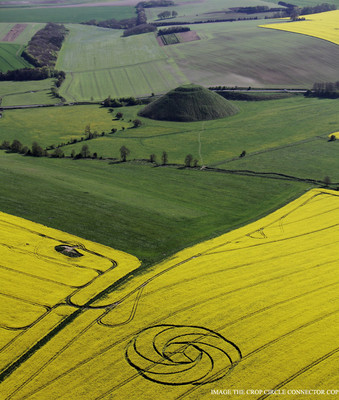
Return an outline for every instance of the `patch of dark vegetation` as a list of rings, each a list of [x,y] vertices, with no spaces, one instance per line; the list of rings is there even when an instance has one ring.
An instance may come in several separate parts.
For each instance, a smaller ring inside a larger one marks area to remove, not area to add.
[[[109,96],[102,102],[102,106],[111,108],[114,107],[118,107],[133,106],[148,103],[149,101],[150,100],[137,99],[134,97],[129,97],[113,98],[113,99]]]
[[[153,32],[157,29],[155,25],[146,23],[144,24],[138,25],[132,28],[128,29],[123,32],[123,36],[126,37],[139,34]]]
[[[230,116],[235,114],[239,111],[237,107],[216,93],[197,85],[183,85],[169,92],[165,95],[154,101],[141,110],[138,115],[153,119],[162,120],[188,122],[193,121],[210,120]]]
[[[299,18],[300,15],[306,15],[320,13],[334,10],[337,8],[335,4],[324,3],[313,6],[300,7],[296,5],[282,1],[277,4],[287,8],[283,11],[281,11],[274,15],[274,18],[278,18],[289,17],[294,21],[305,20],[305,18]]]
[[[164,19],[173,18],[177,17],[178,13],[174,10],[172,11],[164,11],[160,13],[157,15],[159,19]]]
[[[308,90],[305,94],[305,97],[311,97],[326,98],[335,99],[339,98],[339,81],[335,81],[337,82],[318,82],[314,83],[312,90]]]
[[[233,11],[232,12],[242,13],[249,14],[266,13],[269,12],[280,12],[285,10],[285,8],[279,7],[271,8],[267,6],[251,6],[247,7],[234,7],[229,9]]]
[[[175,26],[175,27],[166,28],[164,29],[160,29],[157,34],[158,36],[170,34],[183,32],[187,32],[190,31],[190,27],[179,26]]]
[[[136,25],[137,21],[137,18],[133,18],[129,19],[119,20],[114,19],[110,19],[102,21],[97,21],[93,19],[89,21],[85,22],[83,22],[80,24],[96,26],[105,28],[114,29],[127,29],[132,27]]]
[[[272,93],[266,94],[242,92],[216,90],[216,94],[217,93],[223,97],[228,100],[241,101],[262,101],[284,99],[292,96],[295,94],[289,93]]]
[[[336,10],[336,5],[327,3],[323,3],[313,7],[311,6],[307,6],[300,9],[300,15],[305,15],[319,13],[331,11]]]
[[[68,32],[64,25],[60,24],[51,23],[47,23],[45,27],[37,32],[28,43],[27,47],[22,54],[23,58],[24,58],[29,62],[36,67],[44,67],[42,66],[54,67],[57,59],[57,54],[60,49],[65,38]]]
[[[234,18],[224,18],[222,19],[211,19],[207,20],[191,21],[179,21],[181,22],[173,21],[157,21],[153,22],[154,25],[158,26],[162,26],[181,25],[185,25],[200,24],[207,23],[226,22],[233,22],[237,20]],[[246,19],[257,19],[257,17],[253,18],[243,18]]]
[[[59,246],[55,246],[55,250],[66,256],[72,258],[76,258],[81,257],[84,255],[82,254],[76,250],[76,246],[68,245],[57,245]]]
[[[137,6],[138,7],[140,6],[144,8],[149,8],[164,7],[173,6],[175,5],[174,1],[170,0],[151,0],[149,1],[143,1],[138,3]]]
[[[65,78],[65,72],[63,71],[52,70],[47,67],[43,67],[39,68],[26,68],[9,71],[5,73],[0,72],[0,81],[25,81],[38,80],[42,80],[50,78],[56,78],[56,86],[59,87]]]

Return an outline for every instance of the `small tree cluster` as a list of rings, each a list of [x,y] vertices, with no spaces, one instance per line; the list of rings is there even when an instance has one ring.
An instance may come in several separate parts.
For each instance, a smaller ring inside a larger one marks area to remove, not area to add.
[[[130,151],[126,146],[122,146],[120,149],[120,154],[121,160],[122,162],[126,162],[127,158],[127,157],[130,153]]]
[[[141,120],[137,119],[133,120],[133,127],[136,128],[141,126],[142,124]]]
[[[141,101],[136,99],[135,97],[129,97],[113,98],[113,99],[109,96],[102,102],[102,106],[104,107],[108,107],[110,108],[115,107],[132,106],[141,104]]]
[[[173,10],[174,11],[166,11],[162,12],[157,15],[159,19],[174,18],[179,14],[177,12]]]

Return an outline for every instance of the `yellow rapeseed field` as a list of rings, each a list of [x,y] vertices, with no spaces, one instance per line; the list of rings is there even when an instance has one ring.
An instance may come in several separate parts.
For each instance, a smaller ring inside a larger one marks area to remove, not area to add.
[[[260,25],[261,27],[280,30],[303,34],[315,37],[329,41],[339,45],[339,10],[309,15],[305,15],[305,21],[291,21],[284,23],[279,23]]]
[[[0,384],[0,399],[28,400],[171,399],[209,399],[218,395],[230,399],[274,399],[279,392],[282,399],[333,399],[339,396],[326,391],[338,390],[339,324],[338,238],[339,222],[339,192],[325,190],[313,190],[268,216],[247,226],[187,249],[141,274],[136,275],[118,287],[111,293],[82,307],[83,298],[64,306],[58,315],[67,315],[75,309],[79,312],[71,321],[41,345],[36,347]],[[51,318],[45,322],[52,326],[55,321]],[[40,307],[46,306],[40,297]],[[311,395],[300,391],[311,390]],[[34,325],[24,333],[29,334]]]
[[[0,370],[6,370],[10,365],[21,357],[39,340],[47,335],[63,321],[80,308],[73,304],[73,298],[80,297],[84,304],[125,275],[139,266],[139,262],[136,258],[104,246],[11,215],[0,213],[0,277],[1,281],[0,298]]]

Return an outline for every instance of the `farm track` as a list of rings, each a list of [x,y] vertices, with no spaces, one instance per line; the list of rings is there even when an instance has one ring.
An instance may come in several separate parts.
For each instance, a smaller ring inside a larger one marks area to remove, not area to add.
[[[117,326],[125,325],[132,321],[136,313],[138,305],[141,300],[143,290],[146,285],[167,272],[184,264],[204,255],[213,254],[212,250],[232,243],[226,242],[212,248],[197,254],[171,266],[146,280],[119,300],[105,306],[106,308],[102,315],[93,321],[82,330],[80,334],[75,337],[69,342],[59,351],[57,356],[61,355],[67,349],[93,326],[97,323],[104,326],[113,328]],[[324,291],[339,284],[335,282],[305,292],[288,298],[254,311],[218,327],[217,332],[246,319],[272,309],[280,305],[286,304],[295,300],[301,299],[305,296]],[[116,346],[129,339],[140,331],[136,331],[106,347],[101,351],[83,360],[53,379],[21,399],[25,399],[43,389],[82,366],[112,349]],[[102,320],[108,313],[132,295],[136,295],[129,317],[123,322],[115,325],[103,323]],[[268,342],[247,354],[242,358],[245,360],[261,351],[298,331],[310,326],[331,316],[336,314],[339,310],[336,310],[313,319]],[[323,194],[316,194],[278,219],[273,221],[260,229],[264,229],[277,223],[281,224],[286,217],[296,212],[300,208],[311,202],[317,201],[321,201]],[[185,311],[195,306],[200,306],[213,299],[219,299],[221,295],[217,295],[183,308],[160,319],[153,321],[153,325],[163,324],[166,319]],[[273,280],[279,280],[297,273],[303,274],[305,270],[310,269],[318,268],[319,264],[311,268],[305,268],[298,271],[261,281],[245,286],[248,288]],[[101,399],[141,375],[137,373],[100,395],[97,399]],[[293,376],[294,378],[334,354],[338,350],[334,350],[304,368]],[[53,360],[50,360],[34,374],[34,378],[55,359],[53,356]],[[232,242],[236,242],[239,238],[250,237],[256,230],[238,238],[233,239]],[[199,386],[195,388],[191,389],[178,398],[182,398],[196,390]],[[322,229],[315,230],[310,233],[320,232],[338,225],[336,224]],[[246,288],[244,287],[225,293],[224,296]],[[329,210],[315,215],[320,216],[330,211]],[[335,262],[339,260],[332,260],[322,265]],[[249,247],[241,247],[237,250],[242,250]],[[284,385],[291,380],[286,380]],[[304,235],[296,235],[295,238]]]

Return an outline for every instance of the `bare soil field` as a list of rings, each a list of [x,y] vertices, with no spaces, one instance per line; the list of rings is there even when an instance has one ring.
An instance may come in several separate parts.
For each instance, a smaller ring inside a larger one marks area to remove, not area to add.
[[[12,42],[26,29],[27,25],[28,24],[16,24],[1,40],[1,41],[8,42]]]

